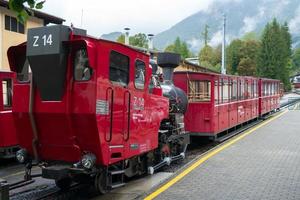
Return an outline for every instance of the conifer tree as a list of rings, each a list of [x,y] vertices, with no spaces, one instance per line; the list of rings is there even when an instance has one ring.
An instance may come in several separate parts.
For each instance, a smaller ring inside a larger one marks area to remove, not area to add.
[[[286,89],[290,88],[289,87],[289,71],[291,60],[291,37],[288,28],[287,23],[281,26],[275,18],[272,22],[267,24],[264,30],[261,41],[261,47],[259,52],[258,61],[258,74],[263,77],[273,78],[276,79],[280,79],[284,84]]]

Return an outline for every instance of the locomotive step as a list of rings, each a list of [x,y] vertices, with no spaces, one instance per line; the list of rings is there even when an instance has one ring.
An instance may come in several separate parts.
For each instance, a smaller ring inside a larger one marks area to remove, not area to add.
[[[120,182],[116,182],[118,183],[115,183],[109,186],[112,190],[113,189],[121,187],[125,185],[125,183]]]
[[[117,170],[115,171],[109,171],[109,174],[113,175],[124,174],[125,172],[125,170]]]

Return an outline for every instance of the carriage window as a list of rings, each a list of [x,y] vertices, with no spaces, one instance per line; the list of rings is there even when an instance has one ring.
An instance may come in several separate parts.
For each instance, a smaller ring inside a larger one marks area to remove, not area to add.
[[[244,99],[247,99],[248,97],[248,91],[249,93],[248,88],[248,81],[245,81],[244,88]]]
[[[239,100],[245,99],[244,98],[244,81],[243,80],[239,80]]]
[[[215,81],[214,86],[214,92],[215,104],[219,104],[218,90],[218,81]]]
[[[231,99],[233,100],[237,100],[237,82],[238,81],[234,80],[232,86],[232,94]]]
[[[254,80],[253,85],[253,97],[256,98],[257,97],[257,93],[256,95],[257,91],[257,84],[256,80]]]
[[[76,81],[86,81],[91,79],[92,74],[92,70],[89,65],[88,55],[87,54],[87,50],[85,49],[81,49],[77,51],[76,51],[74,59],[74,77]]]
[[[211,100],[211,82],[209,81],[189,81],[189,89],[188,98],[190,102],[207,102]]]
[[[129,82],[129,57],[114,51],[113,50],[110,54],[110,72],[109,76],[111,81],[115,83],[119,84],[123,86],[127,86]]]
[[[222,94],[223,98],[223,103],[224,103],[228,102],[229,98],[228,82],[227,80],[223,80],[223,90]]]
[[[2,93],[3,99],[3,103],[4,107],[11,107],[12,105],[12,84],[11,80],[3,80],[2,83],[3,95]]]
[[[229,80],[228,88],[229,90],[228,101],[230,101],[232,96],[232,80]]]
[[[252,98],[253,97],[252,92],[252,86],[253,88],[252,83],[250,80],[248,83],[248,98]]]
[[[145,81],[145,63],[139,60],[137,60],[135,64],[135,87],[138,89],[144,89]]]

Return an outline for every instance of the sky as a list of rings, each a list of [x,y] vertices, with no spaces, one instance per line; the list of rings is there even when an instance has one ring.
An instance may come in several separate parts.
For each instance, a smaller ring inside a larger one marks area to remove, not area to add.
[[[89,34],[94,36],[99,37],[103,34],[118,31],[122,31],[126,27],[131,28],[131,33],[133,34],[141,32],[148,34],[150,33],[155,34],[159,33],[169,28],[185,18],[199,11],[205,11],[214,0],[83,0],[47,0],[42,11],[62,18],[66,20],[65,24],[69,26],[72,22],[75,27],[87,29]]]

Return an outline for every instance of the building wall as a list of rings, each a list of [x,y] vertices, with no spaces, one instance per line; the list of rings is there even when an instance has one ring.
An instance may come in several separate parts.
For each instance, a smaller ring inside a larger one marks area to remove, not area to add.
[[[42,19],[37,18],[33,17],[29,17],[29,18],[24,26],[25,30],[25,34],[9,31],[5,30],[5,15],[13,16],[15,17],[14,13],[6,8],[0,7],[0,57],[0,70],[9,70],[9,65],[7,57],[7,51],[9,47],[17,45],[22,43],[26,41],[27,37],[27,30],[30,28],[39,27],[44,25],[44,23]]]

